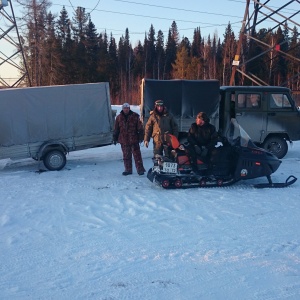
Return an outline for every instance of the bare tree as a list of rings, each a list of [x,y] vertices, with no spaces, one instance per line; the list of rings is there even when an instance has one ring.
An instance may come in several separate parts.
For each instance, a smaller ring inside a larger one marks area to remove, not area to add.
[[[51,6],[51,2],[47,0],[18,0],[18,3],[22,5],[24,12],[23,20],[26,22],[26,30],[23,35],[25,42],[24,48],[25,50],[25,57],[27,64],[31,81],[33,86],[38,86],[43,84],[42,72],[43,68],[43,57],[47,55],[47,50],[45,43],[46,39],[47,15],[47,9]]]

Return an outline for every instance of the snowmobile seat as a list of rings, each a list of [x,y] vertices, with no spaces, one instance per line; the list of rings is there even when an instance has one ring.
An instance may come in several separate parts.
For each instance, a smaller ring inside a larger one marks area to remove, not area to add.
[[[165,133],[165,138],[164,136],[165,143],[167,146],[173,148],[171,149],[175,149],[179,148],[180,144],[176,136],[173,135],[169,133]]]

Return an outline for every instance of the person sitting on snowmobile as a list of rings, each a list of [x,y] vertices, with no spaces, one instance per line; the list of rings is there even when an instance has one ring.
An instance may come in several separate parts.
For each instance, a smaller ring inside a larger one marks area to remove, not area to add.
[[[197,172],[197,155],[200,155],[202,160],[205,162],[208,162],[212,151],[217,143],[218,138],[218,134],[214,125],[210,124],[210,120],[207,115],[207,114],[203,112],[199,112],[196,118],[196,122],[192,124],[189,130],[187,139],[188,143],[188,153],[190,157],[190,161],[194,172]]]

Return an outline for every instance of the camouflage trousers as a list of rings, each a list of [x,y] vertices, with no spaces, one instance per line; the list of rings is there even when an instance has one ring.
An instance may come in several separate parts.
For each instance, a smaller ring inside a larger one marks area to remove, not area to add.
[[[145,172],[146,170],[144,169],[143,162],[140,149],[140,145],[138,143],[136,144],[129,145],[121,144],[121,148],[123,153],[123,159],[124,163],[125,171],[130,172],[132,172],[132,156],[134,157],[135,165],[137,172]]]
[[[170,155],[168,147],[162,143],[153,142],[153,151],[154,157],[156,154],[168,156]]]

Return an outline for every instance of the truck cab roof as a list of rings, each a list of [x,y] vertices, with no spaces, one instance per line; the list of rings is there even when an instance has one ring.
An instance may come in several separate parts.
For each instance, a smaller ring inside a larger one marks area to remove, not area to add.
[[[260,92],[291,92],[291,90],[289,88],[277,86],[222,86],[221,85],[220,90],[224,92],[227,91],[232,92],[237,91],[248,92],[246,91],[253,92],[253,91]]]

